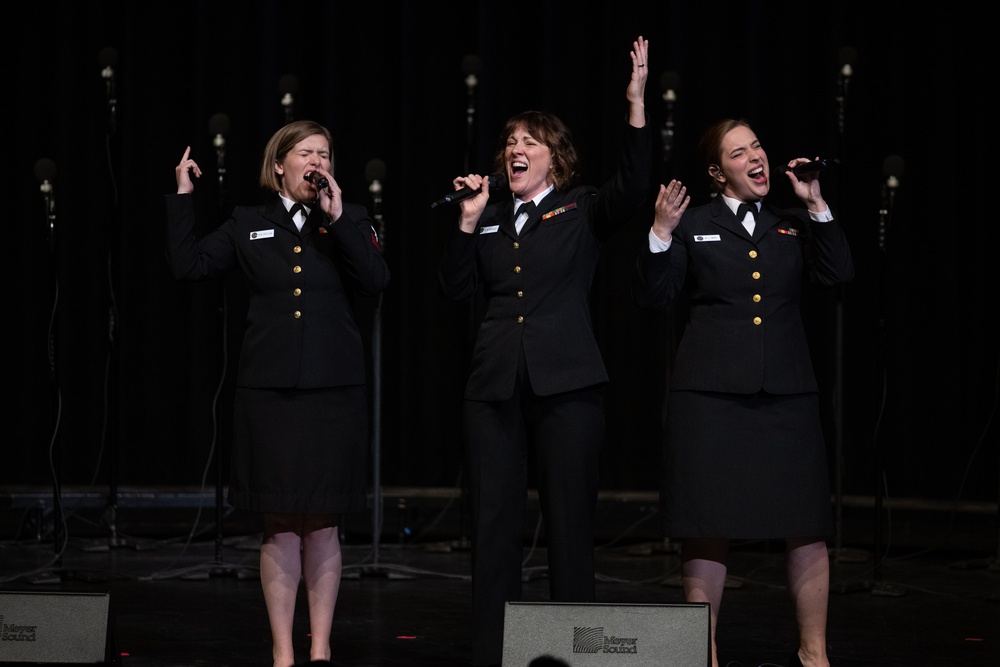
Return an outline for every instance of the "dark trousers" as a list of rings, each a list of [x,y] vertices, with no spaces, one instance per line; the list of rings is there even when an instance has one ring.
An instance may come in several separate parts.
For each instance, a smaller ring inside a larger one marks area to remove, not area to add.
[[[521,601],[523,545],[529,472],[529,455],[533,455],[534,470],[545,529],[551,601],[561,602],[592,602],[595,598],[593,527],[599,483],[599,453],[604,440],[605,420],[602,388],[596,387],[549,396],[535,396],[526,381],[520,381],[512,399],[501,402],[464,401],[464,428],[469,474],[470,507],[472,511],[473,665],[500,664],[502,655],[505,601]]]

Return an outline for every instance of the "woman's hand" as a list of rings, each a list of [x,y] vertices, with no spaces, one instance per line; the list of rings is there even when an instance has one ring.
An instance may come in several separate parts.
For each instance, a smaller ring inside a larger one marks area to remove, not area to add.
[[[678,179],[674,179],[666,186],[661,184],[655,204],[655,213],[652,231],[660,240],[666,242],[671,240],[672,232],[677,226],[690,201],[690,197],[686,192],[686,188]]]
[[[200,178],[202,173],[200,168],[194,160],[189,157],[190,153],[190,146],[187,146],[179,163],[175,168],[175,172],[178,194],[187,194],[193,192],[194,187],[191,177],[192,172],[196,178]]]

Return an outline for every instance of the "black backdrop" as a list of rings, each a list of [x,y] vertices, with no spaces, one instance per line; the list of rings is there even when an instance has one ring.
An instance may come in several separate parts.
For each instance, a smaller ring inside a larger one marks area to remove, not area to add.
[[[365,165],[383,160],[384,246],[394,276],[382,306],[381,478],[384,485],[457,485],[460,471],[459,406],[471,333],[471,308],[441,299],[433,279],[439,252],[457,217],[454,207],[429,208],[464,168],[487,172],[501,122],[526,107],[553,110],[571,127],[584,161],[585,181],[597,183],[609,173],[625,118],[630,43],[639,33],[651,40],[647,111],[657,135],[668,119],[659,77],[670,70],[680,77],[671,119],[678,133],[669,159],[658,161],[656,181],[678,176],[690,185],[698,204],[708,196],[693,150],[702,126],[725,115],[750,119],[775,165],[799,155],[840,158],[843,164],[823,174],[824,191],[842,219],[856,253],[858,278],[842,292],[818,292],[808,314],[834,449],[835,402],[842,396],[844,491],[874,493],[877,448],[881,446],[890,495],[939,499],[996,500],[998,475],[997,398],[998,365],[996,225],[987,166],[994,134],[986,121],[984,89],[996,75],[987,65],[991,38],[983,16],[944,5],[927,15],[911,3],[662,2],[654,3],[381,3],[377,2],[18,3],[8,7],[6,100],[8,209],[4,267],[9,268],[3,447],[0,484],[49,484],[51,451],[63,484],[105,485],[113,465],[121,485],[197,484],[204,475],[213,443],[228,451],[230,395],[245,301],[240,280],[192,285],[172,282],[164,261],[164,194],[174,189],[173,169],[187,144],[205,172],[195,191],[206,230],[235,204],[258,200],[257,172],[264,141],[286,120],[278,81],[295,76],[293,117],[319,120],[334,132],[335,174],[349,199],[372,206]],[[650,221],[644,216],[607,246],[594,286],[595,324],[612,378],[604,488],[656,489],[662,395],[679,314],[640,313],[627,299],[628,272]],[[225,113],[225,176],[220,187],[209,119]],[[36,168],[42,159],[56,166],[49,216]],[[884,214],[887,158],[903,165],[888,216]],[[470,96],[464,66],[477,59],[471,142],[466,138]],[[838,75],[846,59],[853,63],[840,125]],[[360,302],[359,314],[368,335],[373,327],[374,302]],[[778,177],[771,197],[787,201],[791,189]],[[102,78],[102,56],[113,52],[113,79]],[[836,350],[843,350],[843,386],[836,383]]]

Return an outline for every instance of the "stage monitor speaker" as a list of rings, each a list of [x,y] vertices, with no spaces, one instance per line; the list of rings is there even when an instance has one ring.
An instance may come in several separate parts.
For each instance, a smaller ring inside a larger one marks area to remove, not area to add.
[[[533,660],[549,658],[554,665],[561,661],[570,667],[604,667],[628,665],[632,667],[705,667],[711,665],[710,612],[708,603],[664,604],[623,604],[508,602],[505,607],[502,667],[529,667]]]
[[[35,592],[18,592],[0,591],[0,663],[83,664],[108,664],[109,632],[108,621],[109,595],[105,593]]]

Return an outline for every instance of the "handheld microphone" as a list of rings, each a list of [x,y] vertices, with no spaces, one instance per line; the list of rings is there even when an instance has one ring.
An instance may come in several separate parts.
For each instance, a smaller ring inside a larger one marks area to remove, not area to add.
[[[304,175],[305,180],[311,183],[320,190],[326,190],[329,186],[329,181],[318,172],[309,172]]]
[[[459,202],[471,197],[479,193],[482,189],[473,189],[465,187],[448,194],[431,204],[432,209],[443,203]],[[485,177],[489,184],[490,188],[506,187],[508,182],[506,175],[502,172],[497,172]]]
[[[785,172],[790,171],[797,176],[811,174],[820,172],[831,166],[836,166],[840,164],[840,160],[835,158],[833,159],[822,159],[800,164],[794,167],[784,167]]]

